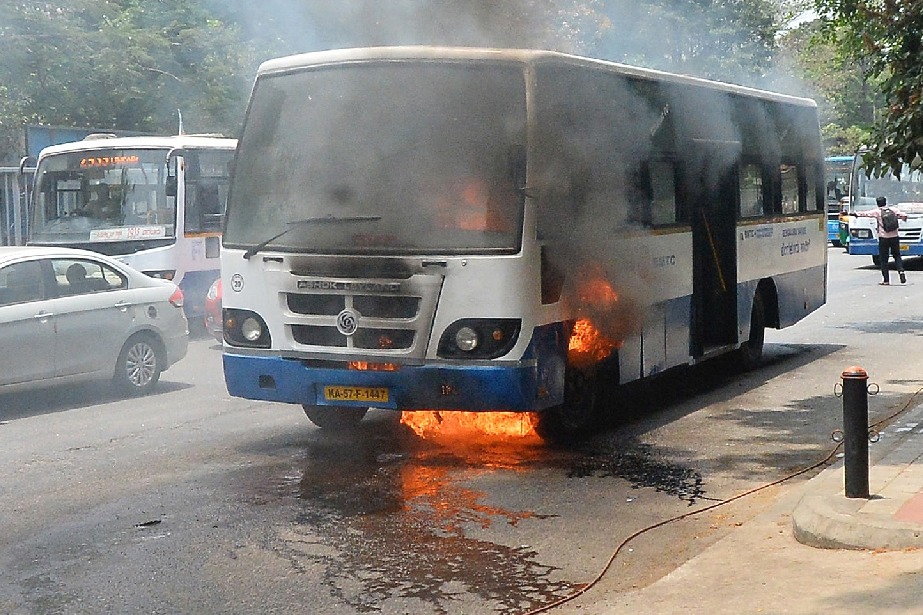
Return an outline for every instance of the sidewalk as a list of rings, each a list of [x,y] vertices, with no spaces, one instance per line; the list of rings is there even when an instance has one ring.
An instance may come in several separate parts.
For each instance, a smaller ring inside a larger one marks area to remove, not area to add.
[[[846,613],[894,615],[923,615],[923,510],[923,404],[896,418],[881,434],[880,442],[870,445],[869,499],[845,498],[843,459],[803,483],[781,490],[775,504],[669,574],[646,587],[623,593],[597,588],[586,597],[554,610],[554,615],[585,615],[590,612],[611,615],[677,615],[686,613],[716,615],[824,615]]]
[[[899,418],[885,433],[889,438],[901,438],[880,460],[870,459],[869,478],[869,498],[846,498],[844,488],[845,476],[842,462],[813,479],[814,487],[805,494],[794,510],[792,519],[794,536],[801,543],[815,547],[838,549],[866,549],[884,551],[923,548],[923,405]]]

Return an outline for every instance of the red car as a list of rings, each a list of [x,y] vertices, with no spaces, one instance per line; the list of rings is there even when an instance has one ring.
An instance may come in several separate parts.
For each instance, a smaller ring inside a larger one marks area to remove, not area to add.
[[[223,341],[222,297],[222,288],[221,279],[219,276],[210,287],[206,296],[204,311],[205,315],[204,323],[207,331],[219,342]]]

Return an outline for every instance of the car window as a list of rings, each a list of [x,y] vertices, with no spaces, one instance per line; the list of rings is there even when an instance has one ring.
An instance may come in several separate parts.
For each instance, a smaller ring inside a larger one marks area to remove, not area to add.
[[[124,275],[104,264],[96,261],[77,259],[53,259],[52,263],[59,296],[69,296],[127,288],[127,280]]]
[[[6,305],[31,301],[40,300],[45,298],[42,277],[42,270],[40,261],[27,261],[12,264],[0,269],[0,305]]]

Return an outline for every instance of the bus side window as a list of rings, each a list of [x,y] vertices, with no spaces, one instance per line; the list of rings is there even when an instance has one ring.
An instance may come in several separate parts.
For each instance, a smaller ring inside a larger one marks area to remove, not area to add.
[[[740,216],[744,218],[760,216],[764,214],[764,194],[762,172],[761,166],[756,164],[746,164],[741,167],[739,185]]]
[[[787,214],[798,213],[800,209],[799,188],[799,167],[795,165],[787,164],[782,163],[779,168],[781,179],[782,213]]]
[[[653,225],[662,225],[677,223],[675,167],[673,161],[663,160],[654,160],[649,164],[651,199],[651,211],[650,220]]]
[[[652,225],[652,181],[650,164],[644,161],[629,174],[629,179],[626,183],[628,188],[627,199],[628,204],[627,221],[633,224]]]

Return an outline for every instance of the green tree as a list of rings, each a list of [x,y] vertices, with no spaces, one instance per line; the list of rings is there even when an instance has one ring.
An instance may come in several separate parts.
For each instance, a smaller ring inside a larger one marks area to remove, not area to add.
[[[886,102],[876,122],[867,159],[870,169],[899,171],[905,161],[915,168],[923,168],[923,104],[920,99],[923,88],[923,3],[913,0],[817,0],[817,12],[825,18],[827,35],[839,45],[843,51],[865,67],[869,76],[879,81]]]
[[[177,130],[177,109],[182,109],[188,131],[236,134],[243,114],[249,80],[243,75],[252,75],[255,63],[251,48],[241,42],[236,25],[220,22],[193,0],[164,0],[154,3],[141,0],[73,0],[58,3],[23,1],[7,4],[0,26],[0,82],[7,86],[0,91],[0,130],[5,136],[7,161],[20,153],[12,150],[24,123],[171,133]]]
[[[877,112],[884,104],[884,98],[876,81],[869,77],[866,69],[825,34],[827,25],[820,20],[815,19],[785,32],[779,39],[779,52],[776,59],[778,71],[798,75],[811,90],[808,94],[817,101],[822,132],[827,152],[832,155],[848,155],[854,153],[869,140]]]
[[[603,11],[605,19],[590,50],[596,56],[636,65],[745,84],[763,83],[771,65],[775,47],[775,38],[787,14],[777,3],[771,0],[654,0],[650,2],[638,2],[634,0],[616,0],[607,3]]]

